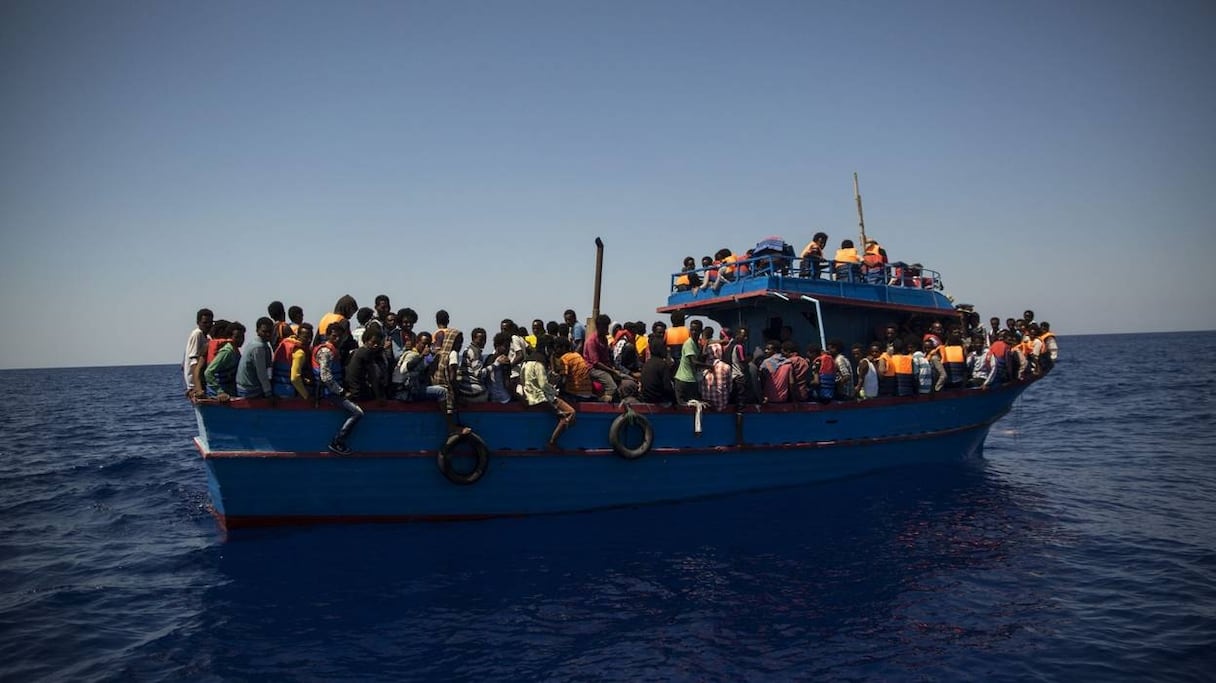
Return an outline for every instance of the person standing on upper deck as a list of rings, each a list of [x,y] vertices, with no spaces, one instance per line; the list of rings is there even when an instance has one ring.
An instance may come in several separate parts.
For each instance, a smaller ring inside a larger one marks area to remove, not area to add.
[[[202,373],[204,369],[203,363],[206,353],[208,334],[212,327],[214,319],[214,314],[210,309],[202,308],[196,312],[196,326],[188,336],[183,363],[183,375],[186,387],[187,397],[199,397],[205,395],[204,384]]]
[[[819,279],[825,262],[824,251],[829,236],[822,232],[817,232],[800,254],[800,263],[799,276],[805,278],[809,276],[815,279]]]

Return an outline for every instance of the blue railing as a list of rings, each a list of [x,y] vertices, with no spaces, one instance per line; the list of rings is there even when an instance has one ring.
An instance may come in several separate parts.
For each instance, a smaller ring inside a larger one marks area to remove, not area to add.
[[[776,254],[756,257],[731,264],[706,267],[672,274],[670,284],[670,291],[690,291],[696,288],[677,285],[677,279],[694,272],[701,282],[701,288],[714,290],[716,279],[722,277],[725,270],[732,271],[726,276],[725,283],[760,277],[780,276],[797,280],[824,280],[872,285],[882,287],[897,287],[911,289],[944,290],[940,273],[916,264],[898,262],[872,267],[863,264],[811,258],[799,258]],[[714,279],[709,279],[712,271]]]

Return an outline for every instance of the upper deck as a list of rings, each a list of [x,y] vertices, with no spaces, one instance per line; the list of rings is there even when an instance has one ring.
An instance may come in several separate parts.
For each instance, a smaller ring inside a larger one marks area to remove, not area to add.
[[[667,305],[657,309],[661,314],[680,310],[692,316],[735,307],[742,303],[768,297],[794,301],[804,296],[819,301],[826,306],[873,308],[940,315],[956,312],[951,299],[944,294],[940,273],[922,268],[913,276],[910,266],[900,263],[886,265],[882,270],[863,274],[859,265],[838,264],[830,260],[819,261],[818,273],[812,260],[780,255],[765,255],[738,262],[737,277],[725,282],[715,292],[713,285],[703,290],[677,291],[677,279],[686,273],[673,273],[670,279]],[[694,272],[704,281],[710,268],[701,268]]]

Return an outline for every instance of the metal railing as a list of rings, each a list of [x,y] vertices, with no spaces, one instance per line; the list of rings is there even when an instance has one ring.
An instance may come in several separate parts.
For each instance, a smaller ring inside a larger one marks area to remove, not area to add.
[[[796,280],[824,280],[887,287],[934,290],[943,290],[940,273],[917,264],[898,262],[874,266],[853,262],[838,262],[826,259],[793,257],[775,254],[756,257],[727,264],[722,264],[671,274],[670,291],[691,291],[695,289],[716,290],[726,283],[758,277],[779,276]],[[694,273],[701,284],[696,286],[677,284],[678,279]]]

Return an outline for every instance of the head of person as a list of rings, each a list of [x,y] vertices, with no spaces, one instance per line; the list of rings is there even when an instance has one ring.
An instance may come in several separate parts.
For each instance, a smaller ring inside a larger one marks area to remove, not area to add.
[[[546,332],[543,320],[539,319],[533,319],[531,323],[531,334],[538,336],[545,334]]]
[[[798,354],[798,348],[796,343],[792,340],[785,340],[781,342],[781,348],[782,354],[788,357],[797,356]],[[818,346],[812,345],[808,350],[811,356],[816,356],[819,352]]]
[[[510,335],[514,335],[516,330],[516,325],[512,319],[506,318],[500,322],[500,330]]]
[[[228,327],[228,334],[235,348],[240,348],[243,344],[245,340],[246,330],[245,326],[239,322],[232,322]]]
[[[998,330],[1000,327],[1000,319],[997,317],[991,317],[989,323],[993,330]]]
[[[667,324],[661,321],[655,321],[651,327],[651,332],[654,334],[665,334],[667,328]]]
[[[855,248],[854,242],[850,239],[844,239],[841,244],[841,248],[844,249]]]
[[[1045,333],[1051,331],[1049,322],[1044,321],[1040,323],[1040,329]]]
[[[686,315],[683,311],[675,311],[670,314],[671,324],[674,327],[679,327],[685,325]]]
[[[340,345],[340,343],[350,336],[350,328],[349,321],[343,320],[335,322],[331,322],[325,332],[326,340],[336,345]]]
[[[842,341],[835,339],[827,341],[827,352],[834,357],[840,354],[844,346]]]
[[[436,312],[435,317],[436,326],[439,328],[446,328],[450,322],[450,317],[448,311],[441,309]]]
[[[384,318],[384,324],[387,331],[391,331],[397,328],[398,324],[397,316],[395,312],[388,312]]]
[[[850,350],[852,358],[856,360],[860,360],[864,356],[866,355],[866,352],[862,345],[858,343],[852,345]]]
[[[1028,309],[1024,311],[1023,319],[1027,324],[1033,321],[1035,317],[1034,311]]]
[[[280,322],[285,320],[286,315],[283,302],[277,300],[272,302],[267,306],[267,311],[269,316],[273,322]]]
[[[876,342],[870,344],[868,354],[871,359],[876,360],[882,355],[883,351],[883,346]]]
[[[214,314],[209,308],[200,308],[196,314],[196,324],[199,330],[205,334],[209,333],[211,331],[214,321]]]
[[[821,248],[825,246],[827,242],[828,238],[827,234],[823,232],[816,232],[813,237],[812,241],[819,245]]]
[[[408,307],[397,310],[397,315],[398,323],[402,328],[411,330],[418,320],[418,314],[411,308]]]
[[[749,336],[748,328],[741,326],[733,330],[733,339],[738,343],[745,343]]]
[[[776,354],[780,351],[780,341],[769,339],[771,340],[766,341],[764,348],[764,356],[772,356]]]
[[[713,258],[707,255],[701,258],[701,267],[708,267],[712,266],[713,262]]]
[[[366,326],[373,317],[375,312],[371,308],[363,307],[358,309],[355,317],[360,326]]]
[[[895,339],[898,335],[898,327],[894,324],[888,324],[884,331],[884,335],[885,339],[889,341]]]
[[[665,344],[665,334],[661,333],[652,333],[649,337],[649,348],[651,356],[658,358],[665,359],[669,357],[668,350]]]
[[[731,256],[733,252],[727,248],[721,248],[715,252],[714,256],[714,260],[721,261]]]
[[[432,335],[428,332],[421,332],[417,334],[414,348],[416,352],[422,354],[427,352],[431,346],[432,342]]]
[[[939,337],[943,335],[945,330],[943,324],[939,321],[934,321],[930,326],[930,332],[939,336]]]
[[[255,326],[255,333],[258,338],[264,342],[269,342],[273,335],[275,321],[270,318],[265,316],[257,319]]]
[[[496,354],[506,354],[508,347],[509,349],[511,334],[506,332],[498,332],[493,339],[493,347]]]
[[[304,346],[309,346],[313,340],[314,330],[312,323],[301,322],[295,335],[296,339]]]
[[[576,312],[572,309],[566,309],[563,314],[563,319],[568,325],[573,326],[577,321],[577,317]]]
[[[714,338],[715,329],[711,326],[705,326],[701,333],[701,337],[703,341],[708,342],[712,341]]]
[[[471,344],[478,348],[484,348],[487,338],[487,331],[481,327],[475,327],[471,332]]]
[[[229,321],[223,319],[219,319],[214,321],[211,327],[209,335],[212,339],[227,339],[231,338],[229,328],[232,323]]]
[[[304,322],[304,314],[303,309],[299,306],[294,306],[294,305],[288,308],[287,313],[288,319],[294,324],[299,325]]]
[[[595,324],[597,332],[602,335],[608,333],[611,323],[611,318],[606,314],[600,313],[595,320]]]
[[[560,356],[572,352],[573,346],[570,340],[564,337],[556,337],[553,343],[553,347],[554,353]]]
[[[897,355],[906,354],[908,350],[908,344],[902,339],[896,338],[892,344],[892,352]]]
[[[363,346],[373,349],[377,349],[381,347],[383,343],[383,333],[380,325],[370,325],[364,331],[360,340]]]
[[[377,317],[383,319],[387,316],[391,309],[390,300],[386,294],[378,294],[374,300],[374,309]]]
[[[683,270],[695,270],[696,266],[696,262],[694,258],[690,256],[686,256],[683,260]]]
[[[551,336],[556,337],[561,335],[560,327],[558,322],[552,320],[545,323],[545,333]]]
[[[703,327],[702,321],[698,320],[694,320],[688,325],[690,337],[695,339],[700,337]]]
[[[359,309],[356,299],[352,295],[346,294],[339,298],[335,304],[333,310],[334,313],[341,315],[345,318],[349,319],[353,317]]]

